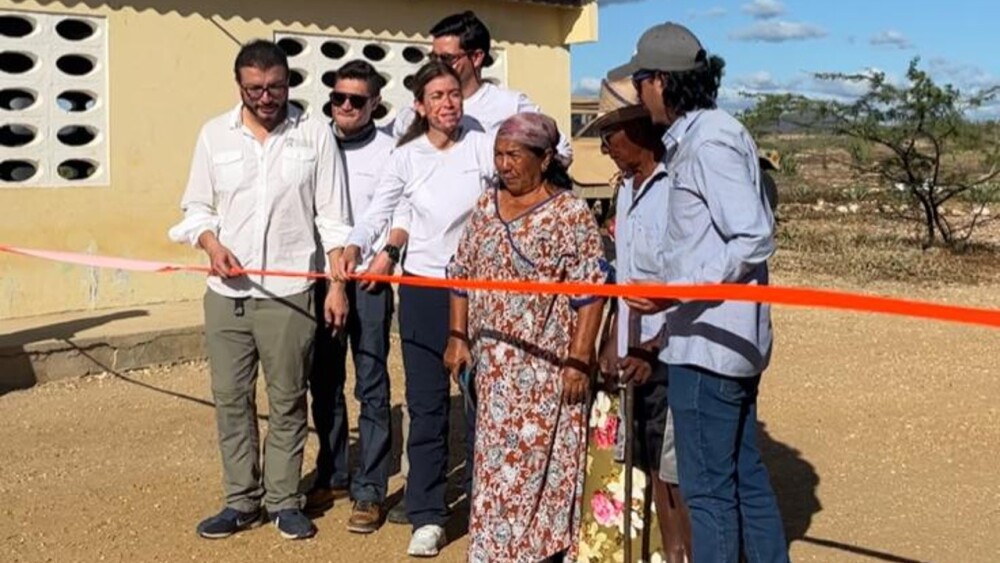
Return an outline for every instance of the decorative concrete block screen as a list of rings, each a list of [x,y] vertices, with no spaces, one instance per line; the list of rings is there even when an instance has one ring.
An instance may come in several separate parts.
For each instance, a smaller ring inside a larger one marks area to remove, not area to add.
[[[312,113],[322,112],[328,119],[331,115],[329,100],[333,72],[346,62],[360,58],[372,64],[386,79],[387,85],[382,92],[382,105],[373,113],[378,126],[384,126],[394,119],[400,108],[412,105],[413,96],[408,88],[412,82],[412,76],[427,59],[430,48],[429,43],[379,39],[369,39],[340,36],[298,34],[276,32],[274,39],[288,54],[291,71],[291,102]],[[483,76],[503,86],[506,82],[506,58],[503,49],[494,49],[492,53],[494,61],[490,67],[484,69]]]
[[[109,185],[108,148],[107,23],[104,18],[11,11],[0,11],[0,188],[27,186],[52,186]]]

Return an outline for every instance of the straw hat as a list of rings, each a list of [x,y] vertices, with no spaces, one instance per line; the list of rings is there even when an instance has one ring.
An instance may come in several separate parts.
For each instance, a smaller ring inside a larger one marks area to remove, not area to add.
[[[766,170],[769,169],[777,171],[780,171],[780,154],[775,150],[761,150],[758,154],[761,167]]]
[[[587,129],[599,131],[627,121],[648,116],[648,112],[642,104],[630,77],[611,81],[602,79],[598,103],[598,117],[587,125]]]

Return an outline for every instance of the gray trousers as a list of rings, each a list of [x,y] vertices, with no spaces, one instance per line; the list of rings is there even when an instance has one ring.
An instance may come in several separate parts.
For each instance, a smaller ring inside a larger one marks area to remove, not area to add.
[[[206,340],[224,476],[223,482],[226,506],[245,512],[258,510],[262,501],[268,511],[302,507],[302,497],[298,491],[308,430],[306,392],[316,326],[313,291],[272,299],[231,299],[208,290],[204,299]],[[259,364],[263,369],[269,406],[268,431],[261,455],[255,391]]]

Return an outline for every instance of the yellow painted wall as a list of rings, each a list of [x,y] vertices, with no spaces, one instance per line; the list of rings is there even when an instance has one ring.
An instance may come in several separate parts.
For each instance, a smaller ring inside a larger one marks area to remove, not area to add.
[[[95,0],[68,3],[0,0],[0,9],[98,15],[108,17],[110,186],[82,188],[0,188],[0,244],[179,262],[202,262],[201,252],[167,241],[167,229],[181,218],[179,203],[187,176],[192,149],[199,128],[207,119],[232,107],[239,100],[230,69],[240,42],[257,37],[272,38],[275,31],[324,33],[402,39],[425,39],[426,30],[445,14],[473,8],[490,27],[497,45],[507,48],[508,86],[526,92],[568,132],[571,88],[568,50],[562,44],[585,40],[597,6],[573,10],[506,1],[398,0],[288,0],[280,2],[253,0],[143,0],[105,3]],[[0,319],[64,311],[127,306],[197,298],[204,292],[204,280],[198,276],[99,271],[0,254]]]

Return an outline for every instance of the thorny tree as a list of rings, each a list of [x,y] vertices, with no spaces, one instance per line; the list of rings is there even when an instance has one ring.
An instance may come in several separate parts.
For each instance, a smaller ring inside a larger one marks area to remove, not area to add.
[[[823,129],[861,142],[853,144],[853,166],[862,174],[872,174],[901,192],[912,204],[893,209],[899,216],[922,225],[924,249],[940,243],[952,248],[964,245],[977,227],[990,220],[988,202],[1000,195],[997,181],[1000,174],[1000,148],[996,127],[970,121],[969,115],[997,96],[999,87],[985,89],[973,95],[964,95],[951,85],[939,85],[919,66],[919,58],[911,60],[904,85],[893,85],[880,71],[862,74],[817,73],[817,79],[863,84],[865,92],[851,102],[812,99],[792,94],[764,95],[759,97],[757,107],[746,114],[751,120],[776,122],[785,119],[813,129]],[[962,201],[970,206],[969,213],[948,217],[944,211],[944,203]]]

